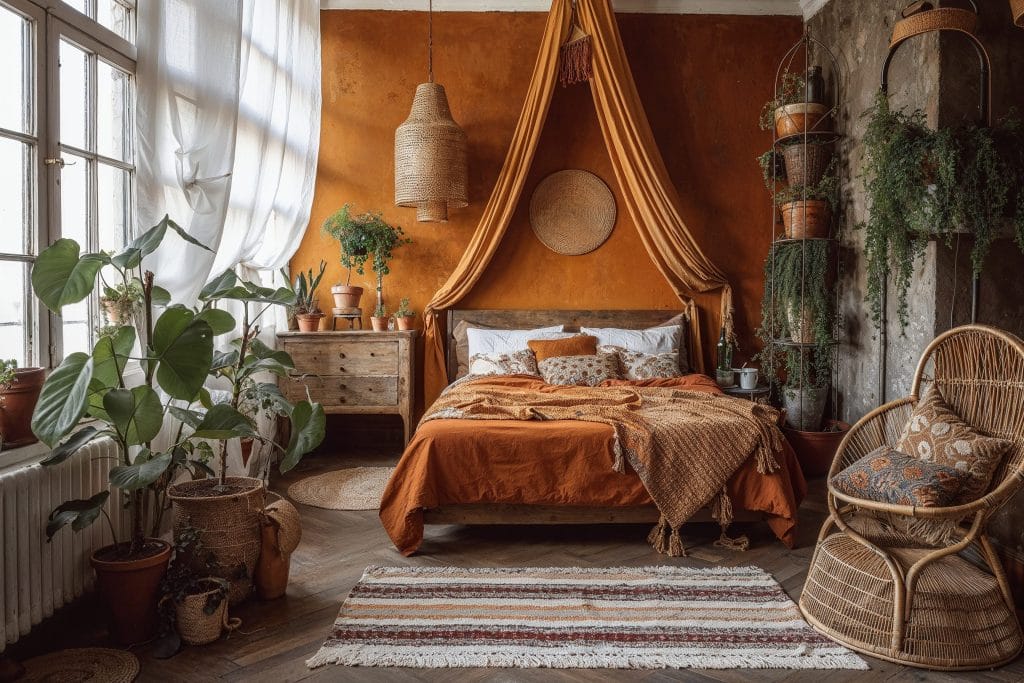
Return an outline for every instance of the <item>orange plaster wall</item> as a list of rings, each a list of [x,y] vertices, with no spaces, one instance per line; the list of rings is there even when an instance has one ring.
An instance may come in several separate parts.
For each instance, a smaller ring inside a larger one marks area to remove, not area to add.
[[[323,115],[318,175],[310,227],[290,266],[304,269],[326,259],[328,285],[342,279],[336,244],[319,234],[321,221],[347,201],[360,210],[381,210],[389,221],[401,225],[415,242],[398,250],[385,286],[385,301],[391,310],[406,295],[418,313],[451,272],[472,235],[500,169],[525,95],[546,16],[538,13],[439,13],[434,16],[434,78],[446,87],[454,116],[469,138],[470,207],[452,213],[449,224],[417,224],[414,210],[393,207],[393,134],[407,116],[416,84],[426,79],[426,13],[328,10],[321,13],[323,60]],[[754,158],[769,145],[768,134],[757,129],[758,111],[772,90],[777,62],[803,30],[797,17],[620,14],[619,25],[637,84],[656,138],[682,200],[683,217],[698,243],[727,276],[735,289],[736,325],[744,358],[753,351],[762,287],[762,267],[770,238],[770,207]],[[463,303],[465,308],[679,308],[680,303],[649,259],[624,208],[586,85],[556,90],[543,138],[523,196],[508,232],[486,275]],[[619,199],[620,211],[612,237],[592,254],[568,258],[551,252],[535,238],[528,222],[529,195],[546,174],[565,168],[583,168],[603,177]],[[717,295],[697,298],[704,310],[717,311]],[[705,337],[712,348],[718,336],[709,319]],[[330,308],[329,286],[322,290],[321,307]],[[372,288],[372,273],[352,281]],[[372,308],[372,290],[362,301],[367,316]]]

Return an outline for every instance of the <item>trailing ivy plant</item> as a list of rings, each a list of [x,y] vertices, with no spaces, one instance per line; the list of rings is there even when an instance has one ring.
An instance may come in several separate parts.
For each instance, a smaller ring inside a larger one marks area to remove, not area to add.
[[[921,256],[929,239],[938,236],[950,244],[956,230],[972,233],[974,242],[971,253],[973,274],[980,274],[992,243],[1009,220],[1013,223],[1018,244],[1024,251],[1024,131],[1019,120],[1011,116],[990,127],[972,125],[931,130],[922,110],[892,110],[887,97],[879,92],[872,107],[865,113],[868,123],[864,139],[866,154],[861,176],[868,197],[868,219],[858,227],[864,229],[868,282],[866,295],[873,321],[879,326],[882,315],[882,286],[887,281],[893,282],[900,325],[906,327],[909,317],[907,294],[916,260]]]
[[[772,130],[775,125],[774,112],[779,108],[787,105],[805,101],[806,83],[803,74],[786,71],[783,75],[782,86],[777,94],[763,105],[759,118],[759,125],[762,130]]]

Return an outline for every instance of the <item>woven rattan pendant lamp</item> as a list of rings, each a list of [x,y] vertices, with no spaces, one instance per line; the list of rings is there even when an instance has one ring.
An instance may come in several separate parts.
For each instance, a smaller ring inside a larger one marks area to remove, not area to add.
[[[395,130],[395,204],[401,207],[416,207],[419,222],[447,222],[449,208],[461,208],[468,205],[467,181],[467,142],[465,134],[452,117],[444,87],[434,82],[432,64],[432,0],[428,7],[428,82],[418,84],[409,118]]]

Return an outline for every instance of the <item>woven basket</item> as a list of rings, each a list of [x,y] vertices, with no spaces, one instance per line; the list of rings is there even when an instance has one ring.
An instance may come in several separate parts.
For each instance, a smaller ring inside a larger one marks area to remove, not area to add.
[[[913,36],[938,30],[952,30],[975,34],[978,16],[972,11],[967,9],[947,7],[924,11],[900,20],[895,23],[890,44],[891,48]]]
[[[812,344],[816,342],[814,327],[815,320],[813,311],[810,306],[804,306],[798,309],[797,305],[791,304],[787,309],[787,316],[791,339],[794,343],[805,344]],[[813,282],[811,286],[817,286]]]
[[[217,587],[209,591],[187,596],[180,602],[175,605],[176,611],[176,627],[182,641],[191,645],[203,645],[211,643],[218,639],[224,630],[233,631],[241,625],[241,619],[228,619],[228,600],[222,600],[212,614],[206,614],[205,609],[209,597],[217,592]]]
[[[819,182],[827,170],[832,157],[832,145],[815,143],[785,145],[782,151],[785,167],[787,183],[792,186],[813,186]]]
[[[829,234],[831,212],[828,202],[821,200],[796,200],[782,205],[780,209],[783,219],[784,228],[786,237],[790,239],[804,239],[827,238]]]
[[[397,206],[416,208],[418,222],[447,222],[449,208],[461,208],[468,205],[467,156],[467,136],[452,118],[444,87],[439,84],[431,82],[418,85],[409,117],[395,132],[395,202]]]
[[[1010,0],[1010,5],[1014,20],[1016,26],[1024,28],[1024,0]]]
[[[190,526],[198,532],[203,552],[212,555],[213,566],[207,567],[205,557],[192,559],[196,572],[207,572],[231,582],[230,603],[236,604],[247,598],[252,590],[252,578],[261,547],[260,524],[259,514],[264,504],[264,489],[262,480],[244,477],[228,477],[225,482],[229,486],[245,487],[243,491],[217,495],[212,491],[218,480],[208,479],[184,482],[171,486],[167,495],[173,504],[175,537]]]
[[[543,179],[532,194],[530,205],[530,217],[531,225],[538,239],[551,250],[564,255],[582,255],[593,251],[607,240],[615,226],[617,211],[614,195],[601,178],[585,170],[571,169],[556,172]]]

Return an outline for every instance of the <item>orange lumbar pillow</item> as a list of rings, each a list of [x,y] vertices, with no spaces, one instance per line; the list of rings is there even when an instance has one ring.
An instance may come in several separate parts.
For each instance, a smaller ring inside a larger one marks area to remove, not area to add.
[[[587,335],[577,335],[563,339],[536,339],[527,341],[529,349],[533,351],[538,362],[555,357],[590,355],[597,355],[597,337]]]

